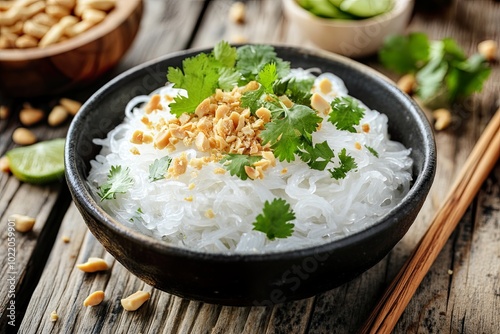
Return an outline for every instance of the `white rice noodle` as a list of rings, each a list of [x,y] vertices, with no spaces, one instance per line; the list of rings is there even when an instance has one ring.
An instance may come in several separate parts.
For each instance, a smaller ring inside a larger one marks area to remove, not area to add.
[[[154,182],[148,180],[149,166],[154,160],[167,155],[167,150],[156,150],[152,145],[139,145],[140,157],[129,152],[134,145],[128,140],[136,129],[147,129],[141,121],[144,111],[140,106],[149,100],[151,96],[138,96],[131,100],[125,111],[125,121],[107,134],[107,138],[93,140],[98,145],[102,145],[102,152],[92,161],[88,181],[97,199],[98,186],[105,183],[111,166],[116,165],[130,168],[130,174],[134,180],[133,188],[124,194],[118,194],[116,200],[105,200],[101,202],[102,207],[122,223],[143,233],[163,240],[171,245],[209,252],[261,253],[302,248],[341,238],[365,228],[391,210],[409,190],[411,181],[411,165],[410,150],[389,139],[386,116],[365,106],[366,112],[361,124],[367,123],[371,126],[369,133],[354,133],[337,130],[327,119],[323,122],[321,130],[313,134],[313,142],[318,143],[326,140],[337,155],[343,148],[356,160],[358,168],[339,181],[331,178],[329,172],[314,170],[298,159],[290,163],[278,161],[276,166],[267,170],[264,179],[244,181],[235,176],[216,174],[214,170],[222,166],[218,163],[210,163],[199,170],[189,167],[186,173],[176,179],[168,178]],[[278,197],[286,200],[295,212],[294,233],[290,238],[269,240],[264,233],[253,230],[253,223],[257,215],[261,214],[264,203]],[[331,73],[322,73],[317,77],[315,87],[324,77],[332,82],[333,92],[321,95],[329,101],[338,96],[345,96],[349,93],[341,79]],[[206,155],[180,144],[169,156],[174,157],[184,152],[191,158]],[[187,94],[183,91],[166,86],[154,92],[163,96],[162,105],[168,106],[165,95]],[[163,117],[167,120],[176,117],[167,112],[148,114],[153,123]],[[311,71],[296,69],[290,74],[299,77],[311,77]],[[364,145],[374,148],[379,154],[377,159]],[[363,146],[361,150],[355,148],[356,141]],[[212,219],[206,213],[211,210],[215,215]],[[188,187],[191,183],[195,185],[193,190]]]

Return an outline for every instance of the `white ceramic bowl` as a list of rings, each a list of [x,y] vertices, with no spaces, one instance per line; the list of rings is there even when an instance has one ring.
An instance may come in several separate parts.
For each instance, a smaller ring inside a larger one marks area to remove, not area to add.
[[[383,43],[386,36],[393,34],[399,34],[403,32],[409,21],[414,4],[414,0],[396,0],[393,9],[386,13],[371,18],[359,20],[345,20],[321,18],[314,15],[297,4],[296,0],[282,0],[285,16],[296,29],[300,31],[310,40],[320,48],[350,57],[356,58],[370,55],[376,53]]]

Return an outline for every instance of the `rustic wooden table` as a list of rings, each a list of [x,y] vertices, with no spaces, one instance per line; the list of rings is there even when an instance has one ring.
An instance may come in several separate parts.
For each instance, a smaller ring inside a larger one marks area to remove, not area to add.
[[[0,216],[1,220],[0,275],[0,332],[10,331],[28,333],[351,333],[357,331],[424,232],[477,139],[499,104],[500,68],[495,62],[492,74],[482,92],[454,109],[458,121],[448,130],[436,133],[438,153],[438,168],[434,185],[417,221],[405,237],[384,260],[350,283],[311,298],[272,307],[226,307],[181,299],[148,286],[128,272],[105,251],[89,232],[70,198],[65,183],[42,187],[23,183],[6,174],[0,174]],[[500,163],[494,169],[414,296],[395,328],[395,333],[500,333]],[[247,0],[246,22],[240,26],[227,19],[232,0],[145,0],[145,11],[140,32],[132,48],[112,75],[145,61],[170,52],[193,47],[210,47],[223,38],[231,42],[284,43],[314,47],[290,26],[282,14],[281,2],[277,0]],[[500,3],[490,0],[455,0],[439,12],[416,10],[407,31],[424,31],[432,38],[454,37],[468,54],[475,51],[477,43],[485,39],[500,39]],[[7,217],[15,212],[38,217],[33,232],[15,235],[16,250],[14,268],[8,268]],[[139,289],[151,291],[152,299],[136,312],[123,311],[119,299]],[[74,266],[91,256],[104,257],[111,265],[111,270],[93,275],[85,275]],[[13,146],[11,135],[20,122],[14,112],[9,119],[0,121],[0,156]],[[41,139],[63,137],[68,127],[69,121],[63,126],[53,129],[42,124],[33,129]],[[89,293],[100,289],[104,290],[107,297],[99,307],[83,308],[82,303]],[[69,94],[84,100],[98,87],[99,83],[85,91]],[[360,60],[397,79],[378,65],[376,57]],[[3,98],[16,110],[24,101]],[[56,323],[49,320],[52,310],[60,316]],[[34,101],[48,106],[57,98]],[[15,283],[15,298],[10,297],[11,283]],[[14,327],[7,323],[14,314]],[[70,238],[69,244],[62,241],[63,235]]]

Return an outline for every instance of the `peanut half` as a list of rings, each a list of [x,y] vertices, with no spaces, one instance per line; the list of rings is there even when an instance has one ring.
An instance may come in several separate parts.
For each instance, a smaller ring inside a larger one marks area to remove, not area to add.
[[[434,128],[439,131],[443,130],[449,126],[451,124],[452,118],[451,112],[448,109],[442,108],[435,110],[432,114],[435,119]]]
[[[0,171],[5,173],[9,173],[10,171],[10,163],[8,158],[6,157],[8,156],[2,156],[0,159]]]
[[[19,232],[25,233],[31,231],[36,221],[36,219],[32,217],[27,216],[18,214],[13,214],[7,219],[11,222],[14,221],[14,228]]]
[[[83,305],[87,307],[90,306],[95,306],[99,304],[103,301],[105,296],[103,291],[96,291],[92,293],[84,300]]]
[[[14,131],[12,135],[12,139],[16,144],[21,145],[29,145],[33,144],[37,142],[37,138],[33,132],[25,128],[20,127],[15,130]]]
[[[59,105],[53,108],[48,117],[48,124],[53,127],[57,126],[61,124],[67,119],[68,115],[68,111],[63,107]]]
[[[124,299],[121,299],[121,303],[123,308],[128,311],[134,311],[136,310],[143,305],[146,301],[150,299],[150,293],[148,292],[142,291],[138,291]]]
[[[36,109],[31,107],[32,106],[27,105],[27,108],[22,109],[19,114],[19,118],[21,122],[24,126],[30,126],[35,124],[39,122],[45,117],[45,113],[40,109]]]
[[[52,322],[56,322],[59,318],[58,313],[57,315],[56,311],[52,311],[50,315],[50,321]]]
[[[61,106],[62,106],[73,116],[75,116],[78,112],[80,109],[82,105],[80,102],[67,98],[61,98],[59,102]]]
[[[100,258],[93,257],[89,257],[91,258],[88,258],[87,262],[82,264],[77,264],[77,268],[85,272],[92,273],[92,272],[103,271],[108,269],[108,265],[106,261]]]

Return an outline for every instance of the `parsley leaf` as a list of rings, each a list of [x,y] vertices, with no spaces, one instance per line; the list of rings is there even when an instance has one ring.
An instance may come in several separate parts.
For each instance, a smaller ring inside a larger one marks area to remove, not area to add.
[[[359,104],[356,100],[350,97],[336,97],[331,103],[332,110],[331,111],[328,120],[333,124],[340,130],[345,130],[353,133],[357,132],[353,125],[358,125],[360,121],[364,115],[364,110]]]
[[[280,57],[279,59],[273,47],[268,45],[246,45],[238,48],[237,51],[237,58],[236,69],[241,73],[243,78],[240,84],[245,84],[255,79],[265,65],[272,62],[276,63],[277,72],[279,77],[284,77],[290,71],[290,63],[283,61]]]
[[[338,155],[338,157],[340,161],[340,165],[337,167],[328,170],[331,174],[332,178],[338,179],[342,179],[345,178],[348,172],[358,167],[357,166],[357,165],[353,157],[352,157],[346,153],[346,149],[344,147]]]
[[[374,148],[367,145],[363,145],[368,149],[368,151],[371,153],[377,158],[379,158],[379,154]]]
[[[256,220],[253,224],[254,226],[253,230],[259,231],[265,233],[268,239],[273,240],[276,238],[286,238],[292,235],[294,226],[294,224],[288,222],[296,218],[294,212],[290,208],[290,204],[283,199],[279,198],[275,198],[272,202],[266,201],[264,204],[263,212],[257,216]]]
[[[240,179],[245,180],[249,177],[248,176],[245,170],[245,166],[252,166],[255,162],[260,161],[262,157],[258,156],[254,156],[239,154],[235,154],[229,153],[220,161],[224,168],[230,172],[230,175],[237,175]]]
[[[329,162],[331,162],[334,157],[334,153],[332,149],[328,145],[327,141],[313,145],[303,145],[298,153],[302,161],[306,162],[312,169],[320,170],[324,170]]]
[[[379,53],[379,58],[381,62],[385,67],[394,71],[400,74],[404,74],[417,71],[424,64],[428,61],[430,44],[427,35],[423,33],[412,33],[407,36],[397,35],[391,36],[386,39]]]
[[[290,109],[281,104],[282,112],[281,117],[275,117],[276,113],[275,110],[271,122],[266,123],[265,128],[260,134],[264,144],[270,143],[276,157],[281,161],[285,160],[289,162],[294,160],[294,153],[297,152],[301,142],[306,141],[310,141],[311,135],[316,129],[322,118],[318,116],[314,110],[304,105],[294,104]]]
[[[155,159],[155,161],[150,165],[149,166],[149,175],[148,180],[151,182],[157,181],[165,178],[165,174],[167,171],[172,160],[172,158],[168,156],[166,156],[160,159]]]
[[[132,186],[134,182],[133,178],[129,176],[130,169],[127,166],[124,170],[120,164],[115,166],[111,166],[110,171],[107,177],[107,182],[102,185],[98,187],[99,191],[98,194],[101,200],[102,201],[106,199],[115,199],[117,193],[125,193]]]

